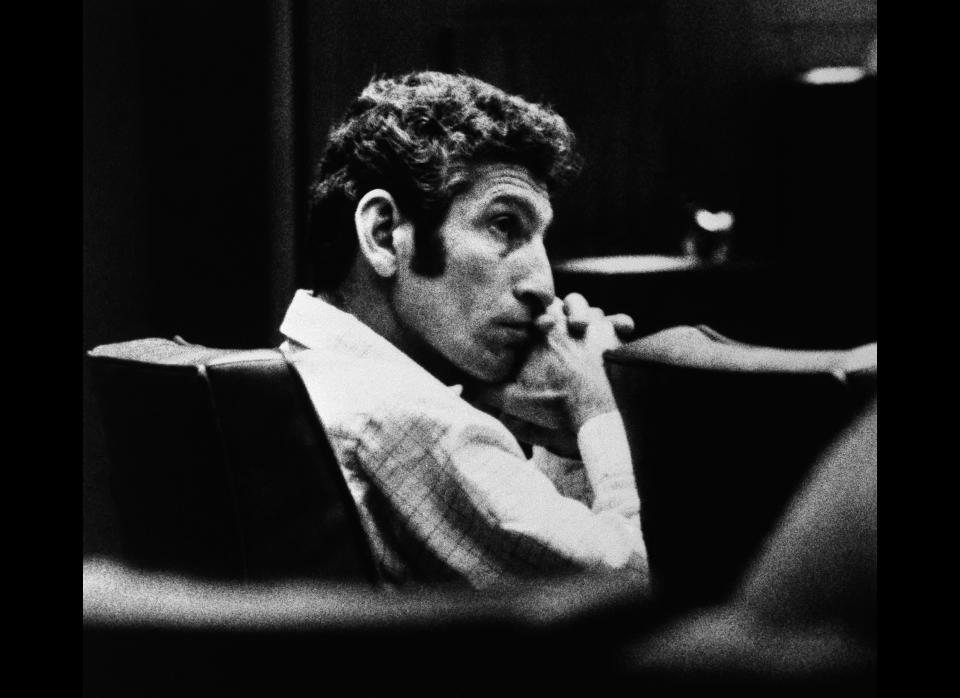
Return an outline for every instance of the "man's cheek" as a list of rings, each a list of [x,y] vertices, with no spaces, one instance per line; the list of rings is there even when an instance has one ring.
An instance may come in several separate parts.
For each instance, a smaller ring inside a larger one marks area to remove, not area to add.
[[[486,347],[478,358],[478,364],[482,364],[481,375],[476,376],[487,382],[493,383],[505,381],[513,377],[521,367],[517,351],[513,348],[500,345],[490,347]]]

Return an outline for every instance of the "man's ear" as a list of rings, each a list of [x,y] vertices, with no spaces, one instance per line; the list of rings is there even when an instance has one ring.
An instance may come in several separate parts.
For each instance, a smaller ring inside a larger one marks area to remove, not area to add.
[[[375,189],[366,193],[357,204],[354,216],[355,227],[361,253],[379,276],[385,278],[394,277],[401,263],[407,263],[412,245],[412,224],[403,218],[392,195],[384,189]]]

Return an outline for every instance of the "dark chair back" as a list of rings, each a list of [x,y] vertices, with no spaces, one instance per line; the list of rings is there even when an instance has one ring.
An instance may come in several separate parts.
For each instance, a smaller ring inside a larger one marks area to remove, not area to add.
[[[301,578],[374,582],[374,566],[356,509],[320,423],[298,374],[279,350],[214,350],[163,339],[145,339],[98,347],[87,354],[94,390],[100,405],[109,458],[109,478],[120,531],[121,554],[127,563],[148,569],[172,570],[202,578],[243,581]]]
[[[92,557],[83,564],[83,662],[84,696],[304,696],[389,695],[429,657],[429,675],[415,691],[419,696],[449,696],[454,685],[457,695],[501,695],[505,686],[561,694],[596,686],[597,677],[614,677],[624,664],[618,650],[625,636],[632,637],[646,617],[642,585],[633,575],[588,573],[474,590],[459,585],[399,590],[395,593],[344,583],[229,584],[132,569]]]
[[[717,602],[729,594],[821,451],[858,414],[876,392],[876,344],[845,351],[788,350],[738,344],[706,328],[677,327],[643,338],[607,355],[607,369],[627,430],[641,496],[642,516],[655,587],[666,607],[686,607]]]

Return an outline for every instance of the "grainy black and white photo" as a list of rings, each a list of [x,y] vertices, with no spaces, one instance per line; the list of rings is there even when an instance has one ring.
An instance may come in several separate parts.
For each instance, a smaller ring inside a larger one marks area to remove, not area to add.
[[[871,696],[877,693],[877,6],[868,0],[83,0],[83,694],[89,696],[602,695]]]

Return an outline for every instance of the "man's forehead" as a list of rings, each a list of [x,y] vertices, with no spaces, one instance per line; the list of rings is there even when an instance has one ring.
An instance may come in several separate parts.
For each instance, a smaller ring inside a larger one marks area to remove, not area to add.
[[[528,169],[519,165],[503,163],[486,163],[473,168],[475,183],[489,185],[502,184],[511,184],[536,191],[545,196],[549,195],[546,187],[532,176]]]
[[[494,163],[481,165],[475,168],[473,182],[470,193],[479,198],[478,203],[485,204],[497,199],[514,197],[527,203],[544,220],[549,221],[552,217],[552,209],[549,199],[549,193],[544,184],[535,179],[526,168],[516,165]]]

